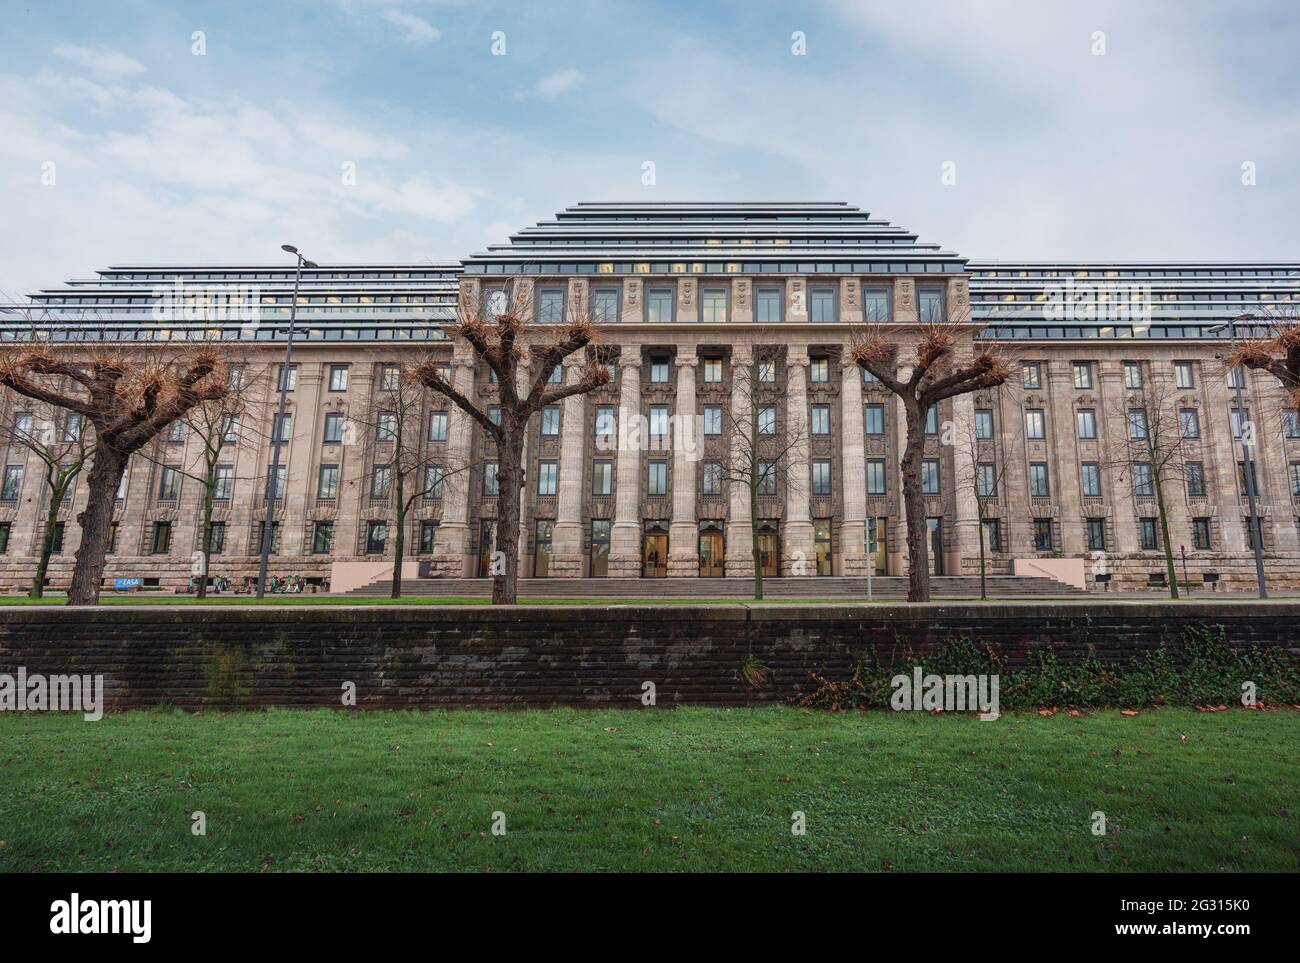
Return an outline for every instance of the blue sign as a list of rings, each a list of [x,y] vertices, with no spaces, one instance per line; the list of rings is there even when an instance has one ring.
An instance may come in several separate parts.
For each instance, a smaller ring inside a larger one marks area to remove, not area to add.
[[[138,577],[122,577],[114,579],[114,589],[123,589],[138,588],[142,586],[142,578]]]

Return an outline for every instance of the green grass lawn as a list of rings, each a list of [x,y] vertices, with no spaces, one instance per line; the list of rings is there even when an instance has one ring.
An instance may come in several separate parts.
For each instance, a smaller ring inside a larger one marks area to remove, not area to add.
[[[875,870],[1296,871],[1300,836],[1300,713],[1156,711],[1126,718],[1114,710],[1079,716],[1012,715],[991,723],[968,717],[882,712],[840,715],[769,706],[755,711],[713,709],[381,712],[280,710],[229,714],[125,713],[91,724],[75,716],[0,713],[0,870],[466,870]],[[207,836],[191,834],[191,813],[206,812]],[[1091,835],[1092,813],[1106,812],[1107,835]],[[790,832],[795,810],[806,814],[806,836]],[[494,812],[505,813],[505,836],[491,834]]]

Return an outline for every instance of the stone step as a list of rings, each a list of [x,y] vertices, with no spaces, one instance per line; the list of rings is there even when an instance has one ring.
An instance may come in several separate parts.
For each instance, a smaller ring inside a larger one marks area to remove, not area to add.
[[[536,578],[519,580],[518,594],[521,599],[575,598],[717,599],[722,598],[753,599],[753,579],[733,578],[588,578],[574,579]],[[764,579],[764,596],[771,599],[867,599],[868,587],[866,577],[811,577]],[[992,598],[1038,598],[1086,596],[1090,594],[1066,583],[1045,577],[989,576],[988,595]],[[488,597],[491,593],[491,579],[402,579],[401,588],[403,596],[456,597]],[[942,576],[931,579],[931,593],[934,598],[979,598],[979,577]],[[883,576],[872,579],[872,597],[904,599],[907,594],[908,580],[897,576]],[[390,593],[391,578],[385,576],[345,594],[363,597],[383,597]]]

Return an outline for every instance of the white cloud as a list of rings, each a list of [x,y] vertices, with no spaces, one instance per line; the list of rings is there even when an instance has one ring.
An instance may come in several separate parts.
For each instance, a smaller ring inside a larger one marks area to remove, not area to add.
[[[402,32],[404,41],[417,46],[424,46],[440,38],[440,31],[425,19],[417,15],[408,13],[399,9],[388,9],[381,12],[382,18],[391,25],[396,27]]]
[[[533,89],[534,94],[545,99],[554,99],[575,89],[582,81],[583,75],[580,71],[571,68],[561,70],[544,77],[537,82]]]
[[[102,45],[91,47],[68,44],[60,44],[52,50],[55,55],[93,72],[108,77],[126,77],[144,72],[146,69],[144,65],[127,55]]]

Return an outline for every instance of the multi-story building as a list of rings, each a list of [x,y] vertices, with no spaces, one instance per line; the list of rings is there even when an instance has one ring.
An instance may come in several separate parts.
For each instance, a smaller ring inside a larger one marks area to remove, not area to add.
[[[543,325],[581,312],[597,319],[602,354],[615,375],[607,386],[544,411],[530,427],[521,547],[523,576],[708,577],[752,574],[750,492],[727,475],[736,450],[723,426],[753,416],[773,447],[797,437],[781,470],[765,475],[757,495],[762,567],[771,575],[902,574],[907,566],[899,461],[905,426],[897,399],[850,361],[851,348],[872,324],[896,335],[905,368],[923,323],[956,322],[964,339],[996,339],[1013,359],[1014,375],[1005,387],[945,401],[929,418],[923,475],[931,564],[940,575],[972,572],[983,537],[992,571],[1007,571],[1013,560],[1085,558],[1089,574],[1132,588],[1165,577],[1155,498],[1127,451],[1133,400],[1158,387],[1185,431],[1176,481],[1164,485],[1173,542],[1188,575],[1247,587],[1255,577],[1239,435],[1250,424],[1266,565],[1278,584],[1300,585],[1300,420],[1273,377],[1228,369],[1233,319],[1288,310],[1300,297],[1300,263],[972,262],[849,205],[834,203],[616,204],[580,204],[455,264],[321,266],[303,271],[292,370],[280,372],[294,279],[292,266],[118,266],[37,294],[25,310],[0,314],[0,338],[21,337],[33,322],[60,338],[143,342],[220,335],[287,383],[290,419],[273,433],[276,395],[268,390],[231,451],[214,518],[222,526],[212,572],[238,578],[255,572],[273,437],[280,438],[283,495],[275,500],[273,572],[325,579],[334,563],[384,559],[393,543],[392,453],[381,432],[354,428],[396,366],[433,355],[463,391],[490,407],[496,386],[465,344],[441,330],[462,304],[521,295]],[[433,482],[406,518],[408,562],[436,575],[486,576],[495,537],[495,456],[481,429],[446,400],[431,394],[422,405],[419,438]],[[197,442],[178,430],[133,458],[122,490],[109,573],[165,586],[184,583],[199,545],[201,487],[185,475]],[[31,453],[9,444],[0,489],[0,584],[20,585],[29,573],[48,496]],[[50,581],[61,585],[70,573],[82,490],[69,497]],[[213,307],[229,294],[237,305],[224,313]],[[756,388],[739,391],[738,372]],[[634,417],[649,430],[627,432]]]

